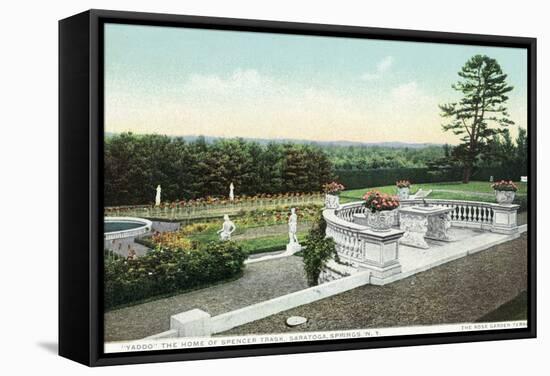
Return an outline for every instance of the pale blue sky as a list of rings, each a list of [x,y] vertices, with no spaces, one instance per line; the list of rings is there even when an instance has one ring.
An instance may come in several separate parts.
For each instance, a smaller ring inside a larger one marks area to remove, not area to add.
[[[458,80],[457,72],[467,59],[476,54],[486,54],[498,60],[514,89],[510,96],[509,111],[516,124],[526,127],[527,109],[527,51],[520,49],[340,38],[113,24],[106,24],[105,36],[105,131],[110,132],[127,131],[176,135],[229,136],[325,140],[433,142],[457,142],[456,136],[441,132],[438,104],[456,100],[457,94],[450,85]]]

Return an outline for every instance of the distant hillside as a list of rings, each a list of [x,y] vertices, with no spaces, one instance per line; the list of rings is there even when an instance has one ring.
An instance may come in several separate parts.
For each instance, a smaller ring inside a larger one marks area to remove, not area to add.
[[[395,141],[387,142],[361,142],[341,140],[329,141],[318,141],[302,139],[275,139],[253,138],[239,137],[244,140],[249,141],[253,141],[261,144],[274,143],[283,144],[281,143],[306,144],[317,145],[323,147],[346,147],[350,146],[359,147],[373,147],[394,148],[398,149],[403,148],[420,149],[433,146],[443,146],[443,144],[429,143],[411,143]],[[188,135],[184,136],[172,136],[175,138],[180,138],[190,142],[194,141],[201,137],[208,143],[212,143],[217,140],[224,139],[224,137],[201,136],[197,135]],[[104,137],[108,138],[117,134],[115,133],[106,132]]]

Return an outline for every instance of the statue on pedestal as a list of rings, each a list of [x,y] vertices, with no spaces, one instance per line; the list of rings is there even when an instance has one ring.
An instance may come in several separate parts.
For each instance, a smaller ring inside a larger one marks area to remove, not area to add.
[[[289,243],[298,243],[297,236],[296,237],[297,227],[297,216],[295,212],[295,208],[291,208],[291,214],[289,217],[288,223],[289,229]]]
[[[286,249],[288,253],[293,253],[297,252],[301,250],[301,246],[298,241],[297,236],[297,215],[295,211],[295,208],[291,208],[291,213],[289,217],[288,223],[289,229],[289,242],[287,245]]]
[[[229,187],[230,189],[229,193],[229,197],[230,201],[233,201],[234,199],[234,187],[233,182],[231,182]]]
[[[231,235],[236,229],[236,227],[234,223],[230,220],[228,215],[224,215],[224,221],[221,230],[217,231],[217,234],[220,234],[220,240],[225,241],[231,240]]]
[[[160,206],[161,202],[161,187],[159,184],[156,189],[155,206]]]

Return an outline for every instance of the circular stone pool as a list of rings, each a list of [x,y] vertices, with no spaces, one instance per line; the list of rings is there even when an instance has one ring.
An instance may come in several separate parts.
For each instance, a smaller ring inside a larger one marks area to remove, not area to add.
[[[139,236],[152,230],[152,222],[146,219],[130,217],[104,217],[104,240],[111,240]]]

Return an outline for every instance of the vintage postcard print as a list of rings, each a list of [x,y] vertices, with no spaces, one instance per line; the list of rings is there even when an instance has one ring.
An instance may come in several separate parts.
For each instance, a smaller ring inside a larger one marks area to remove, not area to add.
[[[528,72],[527,49],[519,48],[129,24],[107,22],[103,25],[103,200],[104,206],[103,295],[104,353],[116,353],[316,341],[525,328],[528,324]]]

